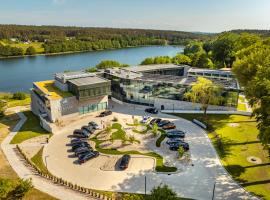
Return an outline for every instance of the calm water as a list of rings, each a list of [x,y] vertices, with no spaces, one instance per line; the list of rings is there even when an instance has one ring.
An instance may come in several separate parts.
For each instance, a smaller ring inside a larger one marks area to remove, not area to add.
[[[143,59],[147,57],[160,56],[173,56],[178,53],[183,51],[183,47],[165,46],[152,46],[150,47],[144,47],[130,48],[114,50],[110,50],[95,52],[89,52],[83,53],[71,54],[48,56],[41,56],[20,58],[4,59],[0,59],[0,91],[12,92],[19,91],[29,91],[32,85],[32,82],[37,81],[52,79],[54,73],[63,71],[68,70],[78,70],[83,69],[90,66],[94,66],[102,60],[109,59],[114,60],[131,65],[136,65],[140,63]]]

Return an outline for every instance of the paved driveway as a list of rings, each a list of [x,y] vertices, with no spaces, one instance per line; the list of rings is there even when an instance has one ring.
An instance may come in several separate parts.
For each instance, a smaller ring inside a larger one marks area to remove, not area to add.
[[[103,155],[83,165],[78,165],[73,163],[75,159],[68,150],[70,147],[66,146],[69,139],[67,136],[73,130],[90,121],[90,119],[85,119],[75,123],[71,124],[60,132],[58,132],[50,139],[50,143],[44,148],[43,158],[46,162],[49,170],[52,174],[62,177],[67,180],[76,184],[94,189],[116,191],[144,193],[144,187],[145,175],[147,182],[147,193],[154,187],[162,183],[170,186],[173,190],[177,192],[179,196],[197,199],[211,199],[214,185],[216,181],[215,199],[256,199],[248,194],[245,190],[238,186],[230,177],[221,165],[216,153],[204,130],[193,124],[193,123],[183,119],[164,114],[158,114],[158,117],[173,120],[178,128],[185,130],[187,133],[186,140],[190,145],[190,152],[193,165],[184,166],[175,161],[175,153],[168,151],[165,143],[158,149],[153,142],[148,144],[149,149],[156,152],[164,157],[166,162],[172,163],[180,169],[180,172],[175,174],[163,174],[152,172],[153,162],[152,158],[139,158],[135,155],[132,159],[133,164],[129,170],[125,171],[104,170],[104,166],[109,159],[107,155]],[[125,117],[140,116],[144,115],[144,108],[140,106],[132,106],[114,104],[113,111],[121,117]],[[96,118],[93,120],[100,120]]]

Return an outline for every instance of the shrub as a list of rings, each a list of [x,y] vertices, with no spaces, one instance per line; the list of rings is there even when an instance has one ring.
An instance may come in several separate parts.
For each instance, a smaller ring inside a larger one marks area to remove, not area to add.
[[[8,197],[8,194],[12,191],[14,187],[14,183],[10,180],[6,179],[0,179],[0,199],[4,199]]]
[[[12,192],[14,196],[18,198],[22,198],[32,187],[33,189],[32,180],[30,179],[26,179],[28,180],[20,180],[18,185],[16,187],[13,192]]]
[[[182,158],[185,152],[183,147],[181,145],[178,149],[178,154],[179,158]]]
[[[22,92],[16,92],[14,93],[12,98],[18,100],[22,100],[26,99],[26,94]]]

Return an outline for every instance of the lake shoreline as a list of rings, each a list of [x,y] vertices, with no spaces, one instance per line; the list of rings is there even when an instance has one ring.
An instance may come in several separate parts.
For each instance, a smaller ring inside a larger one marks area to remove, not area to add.
[[[28,55],[12,56],[8,56],[6,57],[0,56],[0,60],[8,59],[19,58],[31,57],[42,56],[51,56],[58,55],[73,54],[82,53],[93,52],[97,52],[113,50],[124,49],[134,48],[147,47],[164,46],[170,46],[179,47],[183,45],[178,44],[180,45],[146,45],[134,46],[130,46],[122,48],[116,48],[104,49],[94,50],[76,51],[71,51],[55,53],[39,53],[32,55]]]

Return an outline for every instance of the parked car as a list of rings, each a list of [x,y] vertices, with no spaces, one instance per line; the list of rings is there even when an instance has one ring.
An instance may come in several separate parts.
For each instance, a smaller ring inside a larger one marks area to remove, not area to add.
[[[87,126],[82,126],[81,130],[85,130],[91,134],[94,133],[95,130],[93,126],[87,125],[89,126],[85,125]]]
[[[180,142],[183,142],[184,141],[183,138],[171,138],[167,140],[166,143],[166,144],[170,145],[169,144]]]
[[[99,117],[104,117],[112,114],[112,111],[108,110],[104,111],[99,114]]]
[[[158,124],[159,127],[161,127],[171,122],[168,120],[161,120]]]
[[[153,114],[158,114],[158,109],[156,108],[152,107],[150,108],[146,108],[145,111],[146,112]]]
[[[83,138],[75,138],[71,140],[70,143],[71,145],[83,142],[85,141],[81,139]]]
[[[147,122],[150,118],[150,116],[143,116],[143,119],[139,122],[143,123],[147,123]]]
[[[93,121],[92,121],[88,123],[88,125],[93,127],[95,129],[100,129],[99,125],[95,122]]]
[[[79,148],[84,147],[90,147],[90,145],[86,142],[82,143],[79,143],[73,146],[72,147],[73,152],[74,151]]]
[[[79,157],[87,154],[94,151],[92,150],[94,149],[83,149],[79,151],[77,151],[79,152],[74,154],[78,157]]]
[[[91,151],[93,149],[90,147],[82,147],[75,149],[74,152],[77,157],[78,155],[88,151]]]
[[[122,156],[119,167],[121,170],[126,170],[124,169],[128,168],[129,162],[131,157],[129,156],[131,155],[126,154]]]
[[[174,143],[169,145],[169,149],[173,151],[177,151],[181,145],[183,147],[185,151],[188,151],[189,149],[189,144],[185,142],[177,142],[179,143]]]
[[[176,127],[174,123],[170,122],[171,123],[166,124],[163,126],[162,127],[164,130],[173,129],[177,128]]]
[[[172,130],[167,130],[166,133],[184,133],[186,132],[178,129],[170,129]]]
[[[183,132],[179,132],[181,131],[177,132],[173,131],[175,132],[167,132],[166,135],[168,138],[184,138],[185,137],[185,133]]]
[[[78,159],[79,164],[85,163],[87,161],[98,156],[99,154],[99,152],[95,151],[93,152],[91,152],[85,155]]]
[[[89,137],[89,133],[88,132],[84,130],[76,129],[75,131],[74,129],[73,136],[80,138],[88,138]]]
[[[154,118],[150,121],[150,125],[153,125],[154,123],[158,124],[162,119],[158,118]]]

